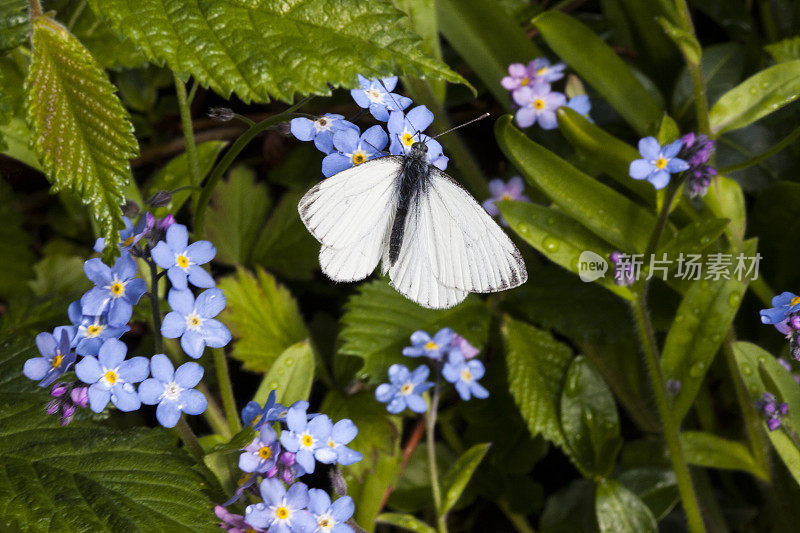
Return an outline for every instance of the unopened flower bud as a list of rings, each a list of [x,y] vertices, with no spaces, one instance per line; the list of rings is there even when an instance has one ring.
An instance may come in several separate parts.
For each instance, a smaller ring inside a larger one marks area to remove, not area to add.
[[[63,403],[59,400],[51,400],[46,406],[46,412],[48,415],[52,415],[58,412],[62,404]]]
[[[277,474],[279,469],[277,465],[276,465],[271,468],[265,472],[265,476],[269,478],[274,478]]]
[[[147,204],[153,207],[165,207],[171,202],[172,198],[172,194],[168,191],[160,190],[155,193],[147,200]]]
[[[88,387],[78,387],[73,389],[70,393],[70,398],[73,404],[80,407],[87,407],[89,402],[88,391]]]
[[[56,397],[60,397],[67,393],[69,387],[65,384],[61,383],[57,383],[52,386],[51,392],[51,396]]]
[[[209,109],[208,116],[213,119],[218,121],[225,122],[232,120],[234,116],[234,113],[232,109],[223,107],[214,107]]]
[[[296,455],[291,452],[286,451],[281,454],[279,459],[282,464],[286,466],[293,466],[296,460]]]
[[[287,468],[282,471],[282,480],[287,484],[291,484],[294,480],[294,475],[291,469]]]
[[[129,218],[133,218],[137,216],[140,210],[139,206],[133,201],[129,199],[126,199],[126,202],[121,208],[123,215]]]

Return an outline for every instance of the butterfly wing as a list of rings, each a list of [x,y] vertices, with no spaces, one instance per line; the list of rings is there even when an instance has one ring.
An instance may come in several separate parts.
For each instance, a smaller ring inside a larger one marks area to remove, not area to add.
[[[470,194],[443,172],[432,167],[427,186],[411,205],[407,219],[407,231],[397,262],[387,270],[397,290],[424,307],[448,308],[462,301],[469,292],[485,293],[509,289],[524,283],[528,279],[525,266],[518,249],[498,225],[473,198]],[[426,275],[431,281],[425,281]]]
[[[306,193],[300,201],[298,207],[299,214],[307,228],[322,245],[320,252],[320,262],[323,272],[336,281],[356,281],[367,277],[376,267],[387,241],[396,207],[395,187],[403,157],[395,156],[386,156],[369,161],[338,173],[320,182]]]

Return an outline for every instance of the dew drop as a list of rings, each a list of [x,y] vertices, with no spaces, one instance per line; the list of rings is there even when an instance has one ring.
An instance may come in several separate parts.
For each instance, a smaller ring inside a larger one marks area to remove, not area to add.
[[[704,372],[706,366],[704,362],[696,362],[690,369],[689,373],[691,377],[698,378],[702,376]]]
[[[741,365],[741,369],[742,373],[749,376],[753,373],[753,369],[750,365],[745,363]]]
[[[711,340],[716,343],[717,342],[718,342],[722,339],[722,335],[718,334],[714,334],[713,336],[712,334]]]
[[[547,252],[554,253],[558,251],[560,247],[560,241],[559,241],[553,237],[548,235],[542,240],[542,245]]]
[[[734,292],[729,295],[728,302],[731,307],[735,307],[738,306],[741,301],[741,294],[737,292]]]
[[[269,387],[271,389],[277,389],[279,386],[278,382],[274,381],[272,382],[270,382]]]
[[[757,94],[758,91],[756,87],[751,87],[749,90],[750,94],[754,94],[753,95]]]
[[[758,363],[763,365],[764,364],[766,363],[766,358],[763,356],[759,356],[757,360],[758,360]]]
[[[294,365],[295,361],[294,359],[289,358],[284,362],[285,366],[290,367]]]

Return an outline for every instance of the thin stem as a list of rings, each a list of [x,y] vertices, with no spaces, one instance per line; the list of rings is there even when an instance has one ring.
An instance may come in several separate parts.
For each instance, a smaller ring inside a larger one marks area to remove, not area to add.
[[[191,116],[191,111],[184,82],[180,79],[176,73],[173,73],[175,86],[182,126],[186,148],[185,148],[189,164],[189,172],[191,184],[196,186],[200,184],[201,179],[196,147],[194,139],[193,126]]]
[[[43,10],[39,0],[28,0],[28,2],[30,13],[30,18],[32,19],[43,15]]]
[[[67,24],[67,28],[72,31],[75,24],[87,6],[87,2],[84,0],[78,6],[73,13],[69,20]]]
[[[207,408],[203,415],[215,433],[216,433],[227,439],[233,436],[225,416],[217,401],[216,401],[208,388],[205,384],[201,383],[196,386],[197,390],[204,394],[207,399]]]
[[[204,455],[203,449],[198,439],[186,421],[182,414],[175,428],[176,432],[184,443],[187,450],[198,462],[202,462]]]
[[[218,383],[228,425],[232,433],[234,434],[241,430],[241,426],[233,392],[233,390],[226,358],[224,350],[219,348],[212,349]]]
[[[681,174],[680,178],[671,183],[668,187],[664,204],[661,210],[652,234],[645,251],[645,258],[655,252],[656,248],[665,228],[670,214],[671,206],[680,187],[684,179],[683,174]]]
[[[420,418],[411,435],[403,448],[403,458],[395,474],[397,480],[405,469],[412,455],[419,443],[426,429],[426,420]],[[379,514],[385,506],[391,494],[395,489],[394,485],[389,485],[385,491],[380,504],[377,514]]]
[[[159,354],[163,353],[163,337],[161,333],[161,320],[159,296],[158,285],[160,277],[157,271],[157,266],[152,259],[148,257],[146,261],[150,269],[151,277],[151,286],[148,294],[151,304],[151,309],[153,324],[153,332],[155,353]]]
[[[710,127],[709,112],[701,60],[694,61],[685,56],[693,87],[695,106],[699,133],[710,134]],[[688,5],[686,0],[675,0],[675,4],[678,12],[682,28],[695,36],[695,32]]]
[[[204,228],[204,214],[214,189],[225,172],[239,154],[254,137],[263,131],[292,117],[295,111],[313,98],[309,96],[282,113],[271,117],[253,125],[240,135],[230,148],[226,152],[210,173],[195,205],[194,224],[195,235],[202,236]]]
[[[188,105],[191,106],[192,103],[197,92],[199,85],[199,84],[196,79],[195,79],[189,91],[187,98]]]
[[[437,519],[437,529],[439,533],[446,533],[447,529],[445,513],[441,513],[442,504],[441,497],[441,489],[439,484],[438,471],[435,448],[435,429],[439,398],[440,386],[438,372],[434,390],[431,405],[427,415],[427,448],[429,464],[429,472]]]
[[[718,173],[722,175],[726,175],[758,164],[767,159],[775,155],[792,144],[800,135],[800,125],[783,139],[762,153],[752,157],[739,163],[718,169]]]
[[[512,511],[509,505],[505,499],[501,499],[497,504],[507,518],[519,533],[536,533],[534,528],[530,525],[524,515]]]

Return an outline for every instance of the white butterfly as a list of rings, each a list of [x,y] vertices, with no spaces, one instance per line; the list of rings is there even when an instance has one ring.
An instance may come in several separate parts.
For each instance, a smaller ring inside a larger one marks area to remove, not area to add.
[[[527,272],[519,251],[504,232],[467,191],[446,174],[427,162],[427,145],[416,141],[406,156],[392,155],[373,159],[340,172],[322,181],[307,192],[299,202],[298,211],[306,227],[322,245],[319,256],[322,272],[335,281],[350,282],[363,279],[370,275],[381,260],[383,274],[388,273],[392,287],[408,298],[426,308],[450,308],[463,301],[469,292],[486,293],[513,288],[527,281]]]

